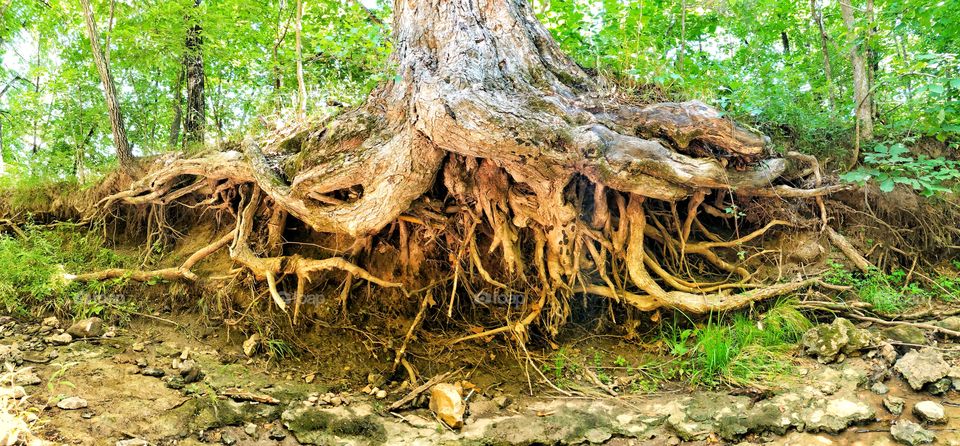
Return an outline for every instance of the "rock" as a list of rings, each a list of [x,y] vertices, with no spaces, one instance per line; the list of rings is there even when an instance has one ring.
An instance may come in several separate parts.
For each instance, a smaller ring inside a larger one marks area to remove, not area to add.
[[[842,318],[837,318],[830,324],[822,324],[812,328],[805,333],[802,338],[802,343],[807,353],[818,358],[819,362],[826,363],[832,362],[842,355],[850,355],[870,346],[874,343],[869,333],[863,330],[857,329],[849,320]]]
[[[167,381],[165,385],[169,388],[175,390],[180,390],[184,388],[185,384],[183,378],[178,376],[174,376]]]
[[[122,440],[116,442],[114,446],[149,446],[149,443],[145,440],[137,438],[132,439]]]
[[[0,345],[0,362],[8,362],[12,364],[17,365],[22,364],[23,360],[23,354],[16,345]]]
[[[200,380],[203,376],[200,366],[193,360],[186,360],[179,365],[180,375],[183,379],[184,384],[192,383]]]
[[[861,401],[855,401],[841,398],[830,400],[823,409],[816,410],[809,414],[805,420],[808,431],[815,432],[820,431],[832,433],[837,433],[854,423],[855,424],[875,420],[875,411],[871,406]]]
[[[380,391],[376,392],[375,397],[378,399],[382,399],[386,398],[387,394],[388,393],[384,390],[378,390]]]
[[[132,345],[131,347],[133,352],[143,352],[145,349],[145,344],[142,342],[137,342],[133,344]]]
[[[928,385],[927,387],[929,392],[934,395],[942,395],[949,391],[953,384],[953,380],[949,377],[944,377],[937,381]]]
[[[60,322],[58,318],[54,316],[50,316],[42,320],[41,326],[44,327],[57,328],[60,326]]]
[[[914,390],[921,390],[925,384],[938,381],[949,373],[951,369],[950,365],[944,361],[941,353],[931,348],[922,348],[924,349],[910,351],[898,360],[894,368],[900,372]]]
[[[917,416],[919,420],[930,423],[937,423],[935,424],[945,423],[947,419],[943,406],[936,402],[927,400],[928,401],[922,401],[915,404],[912,411]]]
[[[49,344],[56,345],[66,345],[72,342],[73,338],[69,333],[62,333],[62,334],[50,336],[43,340]]]
[[[159,378],[165,376],[165,371],[161,369],[148,367],[149,368],[144,368],[141,372],[142,375],[146,376]]]
[[[248,339],[244,341],[242,346],[244,354],[248,357],[254,356],[258,351],[261,344],[261,337],[258,333],[254,333],[256,334],[251,335]]]
[[[144,358],[138,358],[135,363],[138,368],[146,368],[148,365],[148,361]]]
[[[960,367],[953,367],[949,373],[948,373],[947,377],[951,379],[952,383],[952,386],[954,390],[960,391]]]
[[[97,317],[91,317],[77,322],[67,329],[67,333],[77,338],[99,337],[104,333],[103,324],[101,319]]]
[[[14,375],[14,382],[16,385],[25,386],[38,385],[42,383],[42,379],[30,368],[26,368],[19,371]]]
[[[493,400],[496,405],[499,409],[504,409],[510,406],[512,400],[510,397],[502,395],[497,397]]]
[[[932,324],[945,329],[960,332],[960,316],[952,316],[939,321]]]
[[[437,417],[451,428],[458,429],[463,426],[463,418],[466,407],[462,398],[462,388],[448,383],[441,383],[432,387],[430,391],[430,397],[429,408],[435,413]]]
[[[84,419],[92,419],[95,414],[94,412],[90,411],[86,411],[82,413],[81,416]]]
[[[233,436],[228,433],[225,432],[221,437],[221,443],[225,445],[230,446],[234,445],[238,442],[237,441]]]
[[[75,410],[84,408],[88,407],[88,403],[85,399],[78,397],[69,397],[61,400],[56,404],[59,409],[66,410]]]
[[[899,415],[903,412],[905,404],[905,400],[902,398],[894,396],[887,396],[883,401],[884,406],[891,414],[900,416]]]
[[[258,429],[257,425],[253,423],[247,423],[244,427],[244,432],[248,435],[252,437],[255,437]]]
[[[877,382],[872,385],[870,389],[873,393],[875,393],[879,395],[884,395],[888,393],[889,391],[888,387],[884,384],[880,382]]]
[[[883,342],[878,350],[879,354],[879,357],[883,360],[886,365],[891,366],[896,362],[898,355],[895,347],[891,344],[887,342]]]
[[[908,420],[899,420],[891,426],[890,432],[894,439],[901,443],[914,446],[916,445],[933,443],[935,439],[935,435],[921,426]]]
[[[284,440],[287,436],[285,432],[278,427],[271,430],[268,435],[268,438],[272,440],[278,440],[276,441]]]
[[[922,330],[916,327],[908,325],[897,325],[881,329],[881,334],[888,339],[909,344],[923,345],[927,343],[927,339],[926,336]]]

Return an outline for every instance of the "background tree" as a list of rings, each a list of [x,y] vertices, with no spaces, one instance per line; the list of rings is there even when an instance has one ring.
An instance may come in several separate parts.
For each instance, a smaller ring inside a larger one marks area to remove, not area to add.
[[[127,139],[125,128],[112,75],[100,45],[94,15],[89,0],[81,0],[84,18],[95,64],[103,85],[105,99],[110,120],[117,155],[121,168],[129,174],[136,170],[136,162],[133,156],[131,148]]]

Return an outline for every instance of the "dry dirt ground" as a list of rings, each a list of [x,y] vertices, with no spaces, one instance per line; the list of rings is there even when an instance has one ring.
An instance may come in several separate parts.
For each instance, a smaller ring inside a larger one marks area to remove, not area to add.
[[[37,436],[58,444],[95,445],[152,445],[235,444],[239,445],[356,444],[605,444],[609,445],[744,444],[799,445],[893,445],[889,426],[896,420],[920,421],[911,411],[916,402],[931,400],[945,407],[946,424],[926,424],[940,445],[960,445],[960,393],[954,388],[941,395],[914,391],[887,365],[869,355],[847,359],[839,364],[823,365],[811,359],[799,359],[796,375],[775,392],[751,393],[741,389],[691,390],[680,387],[648,393],[626,393],[617,397],[593,394],[568,397],[535,382],[530,396],[521,366],[504,377],[489,372],[496,369],[458,361],[437,365],[436,371],[458,371],[447,380],[466,380],[475,385],[464,427],[455,431],[441,424],[425,406],[390,412],[387,406],[409,393],[409,386],[381,381],[357,364],[370,361],[361,340],[336,331],[322,341],[331,347],[327,355],[311,360],[271,360],[264,353],[249,359],[243,352],[244,336],[221,327],[203,327],[195,314],[175,318],[177,325],[139,317],[123,328],[105,327],[105,336],[55,346],[48,338],[61,332],[68,323],[44,327],[38,322],[4,319],[0,329],[0,356],[18,365],[14,380],[26,389],[28,405],[36,408],[39,417],[33,427]],[[200,371],[195,382],[183,383],[178,372],[184,361],[194,361]],[[892,395],[905,399],[904,413],[898,417],[885,409],[882,401]],[[72,396],[86,400],[86,407],[66,411],[57,403]],[[941,341],[936,347],[956,369],[955,346]],[[383,387],[386,395],[366,394],[371,381]],[[889,392],[880,396],[876,381],[882,381]],[[512,387],[503,383],[504,378],[521,383]],[[393,358],[379,358],[382,364]]]

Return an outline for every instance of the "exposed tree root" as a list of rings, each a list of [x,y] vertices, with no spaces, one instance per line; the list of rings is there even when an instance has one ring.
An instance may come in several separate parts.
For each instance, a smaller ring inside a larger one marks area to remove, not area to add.
[[[778,227],[796,227],[812,219],[772,220],[742,236],[740,205],[757,200],[816,199],[822,223],[825,213],[819,197],[848,188],[844,185],[822,185],[817,161],[797,154],[772,158],[765,137],[733,122],[699,101],[637,106],[567,59],[534,17],[527,1],[433,1],[429,7],[413,7],[414,2],[397,2],[393,64],[400,74],[373,91],[366,104],[315,127],[283,129],[259,139],[245,139],[241,152],[218,152],[199,158],[162,157],[131,187],[102,199],[92,215],[107,216],[117,207],[179,206],[201,212],[212,208],[235,219],[236,229],[203,252],[229,245],[230,258],[266,287],[277,307],[285,311],[288,303],[282,296],[286,276],[294,276],[293,322],[298,321],[305,293],[322,270],[347,272],[339,303],[345,308],[356,277],[385,288],[402,288],[404,298],[428,276],[451,276],[447,317],[484,291],[523,297],[522,305],[508,309],[503,327],[462,337],[455,343],[507,332],[524,341],[534,321],[553,334],[570,317],[570,298],[589,293],[647,312],[666,307],[700,314],[733,309],[812,286],[816,277],[769,285],[757,284],[745,260],[745,246]],[[187,265],[154,271],[111,270],[79,276],[83,280],[114,277],[197,279]],[[301,223],[321,240],[317,246],[336,255],[321,259],[284,242],[285,230]],[[809,175],[816,176],[813,189],[796,187]],[[171,231],[160,219],[154,229]],[[503,61],[503,53],[521,56]]]

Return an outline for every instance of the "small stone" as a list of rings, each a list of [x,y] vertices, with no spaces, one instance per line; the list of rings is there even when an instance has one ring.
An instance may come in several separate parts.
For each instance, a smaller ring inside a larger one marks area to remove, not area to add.
[[[960,316],[952,316],[944,319],[933,324],[942,328],[954,331],[960,331]]]
[[[309,403],[313,404],[318,403],[316,402],[320,399],[316,396],[309,396],[307,400]]]
[[[14,384],[22,386],[27,386],[38,385],[42,383],[42,379],[30,368],[25,368],[15,374],[14,379]]]
[[[441,383],[432,387],[430,391],[430,397],[429,408],[436,414],[439,419],[452,428],[457,429],[463,426],[463,418],[466,407],[462,398],[462,387],[446,383]]]
[[[181,363],[179,367],[180,373],[184,383],[187,384],[199,381],[203,376],[200,366],[194,360],[186,360]]]
[[[248,357],[254,356],[257,352],[261,344],[261,337],[258,333],[254,333],[256,334],[251,335],[248,339],[244,341],[242,346],[244,354]]]
[[[944,377],[939,380],[928,385],[927,388],[930,393],[934,395],[942,395],[949,391],[953,384],[953,380],[948,377]]]
[[[252,437],[255,437],[258,429],[257,425],[253,423],[247,423],[244,427],[244,432],[248,435]]]
[[[102,335],[105,338],[114,338],[118,335],[117,334],[116,330],[112,329],[107,331]]]
[[[183,379],[179,376],[175,376],[170,378],[170,380],[166,382],[166,387],[176,390],[180,390],[184,388],[185,384]]]
[[[136,361],[136,366],[140,368],[144,368],[148,366],[148,363],[146,359],[144,358],[138,358]]]
[[[92,419],[95,414],[94,412],[90,411],[86,411],[82,413],[81,416],[84,419]]]
[[[921,421],[938,424],[947,422],[947,418],[943,406],[933,401],[922,401],[915,404],[912,411]]]
[[[935,435],[921,426],[908,420],[899,420],[891,426],[890,432],[894,439],[901,443],[913,446],[924,444],[934,443]]]
[[[374,392],[373,388],[369,385],[367,385],[360,391],[363,393],[368,395],[374,393]]]
[[[927,344],[927,339],[923,331],[916,327],[908,325],[898,325],[881,329],[881,334],[888,339],[908,344],[923,345]]]
[[[91,317],[77,322],[67,329],[67,333],[77,338],[100,337],[104,332],[102,320],[97,317]]]
[[[378,390],[380,391],[376,392],[375,397],[378,399],[383,399],[387,397],[387,392],[384,390]]]
[[[880,345],[879,350],[879,355],[882,360],[888,365],[892,365],[896,362],[898,355],[895,347],[889,343],[885,342]]]
[[[43,320],[41,324],[44,327],[58,328],[60,324],[60,322],[58,318],[54,316],[51,316],[44,319]]]
[[[165,376],[165,371],[161,369],[157,368],[144,368],[141,372],[142,375],[150,377],[154,377],[159,378]]]
[[[62,334],[50,336],[43,340],[49,344],[56,345],[66,345],[72,342],[73,338],[69,333],[62,333]]]
[[[333,396],[329,401],[329,403],[335,407],[337,407],[343,404],[343,402],[342,398],[338,396]]]
[[[505,408],[509,407],[513,400],[507,396],[503,395],[497,397],[493,400],[497,407],[501,409],[505,409]]]
[[[23,360],[23,355],[19,348],[15,345],[0,345],[0,362],[8,362],[12,364],[17,365],[22,364]]]
[[[899,415],[903,412],[905,404],[905,400],[902,398],[894,396],[887,396],[883,401],[884,406],[891,414],[900,416]]]
[[[884,384],[880,382],[877,382],[872,385],[870,389],[873,393],[875,393],[879,395],[884,395],[888,393],[889,391],[888,387]]]
[[[132,351],[137,352],[143,352],[145,349],[145,344],[142,342],[137,342],[132,345]]]
[[[75,410],[84,408],[88,407],[88,403],[85,399],[78,397],[69,397],[61,400],[55,405],[62,410]]]
[[[925,384],[938,381],[946,376],[950,372],[951,368],[949,364],[945,362],[941,353],[931,348],[922,348],[924,349],[910,351],[898,360],[894,368],[900,372],[914,390],[921,390]]]
[[[114,446],[149,446],[149,443],[145,440],[137,438],[132,439],[122,440],[116,442]]]
[[[285,432],[278,427],[270,431],[268,435],[268,438],[272,440],[284,440],[287,436]]]
[[[233,436],[228,433],[223,433],[221,437],[221,443],[229,446],[233,445],[237,443],[237,441]]]
[[[305,383],[310,384],[314,382],[315,380],[316,375],[313,373],[309,373],[311,374],[306,375],[305,379]]]

